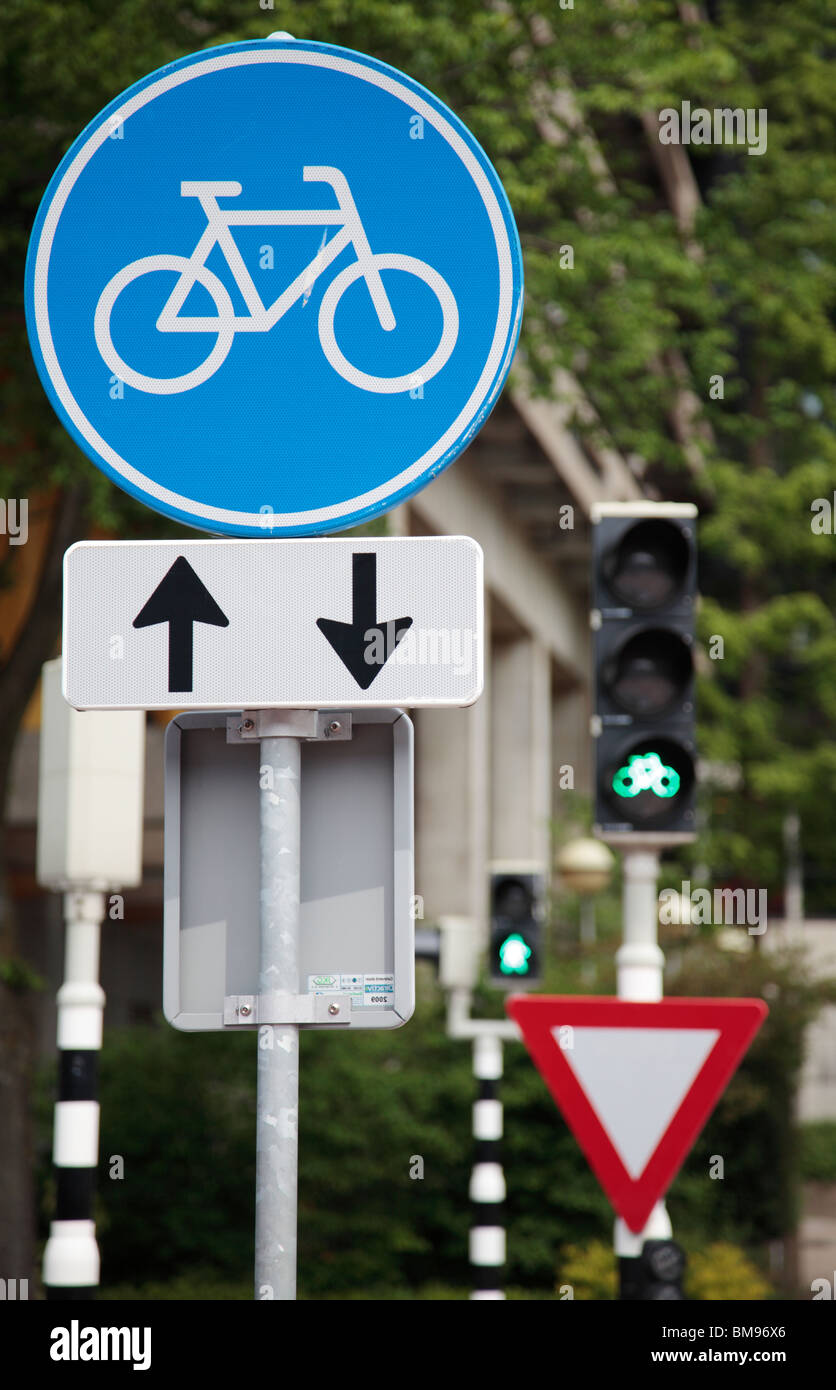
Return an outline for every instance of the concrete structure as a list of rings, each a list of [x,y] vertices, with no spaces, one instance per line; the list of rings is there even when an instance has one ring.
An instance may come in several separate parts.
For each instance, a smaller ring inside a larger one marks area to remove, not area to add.
[[[803,1123],[815,1120],[836,1120],[836,1005],[830,1005],[822,1009],[806,1032],[806,1051],[798,1097],[798,1118]],[[765,949],[800,948],[805,952],[811,971],[818,977],[836,978],[836,920],[808,920],[801,923],[786,921],[771,921],[763,939]]]
[[[503,402],[464,457],[389,519],[396,535],[467,533],[479,541],[485,554],[489,647],[485,696],[473,707],[462,711],[417,710],[416,891],[423,897],[426,920],[448,915],[471,918],[485,934],[489,864],[495,861],[527,861],[550,873],[550,840],[561,784],[589,793],[588,700],[589,652],[588,619],[589,507],[598,499],[640,496],[639,486],[624,462],[611,450],[603,462],[586,454],[563,422],[567,406],[531,400],[520,390]]]

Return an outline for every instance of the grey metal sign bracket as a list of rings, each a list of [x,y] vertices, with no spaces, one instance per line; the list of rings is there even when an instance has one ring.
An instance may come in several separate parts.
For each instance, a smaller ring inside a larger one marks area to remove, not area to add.
[[[350,1023],[351,1001],[345,994],[290,994],[275,992],[262,995],[234,995],[225,997],[223,1018],[225,1026],[288,1025],[312,1024],[325,1025],[346,1025]]]
[[[260,709],[256,710],[245,710],[242,715],[229,717],[226,722],[227,743],[249,743],[265,738],[296,738],[306,741],[346,741],[352,738],[352,713],[337,711],[297,709],[282,710]]]

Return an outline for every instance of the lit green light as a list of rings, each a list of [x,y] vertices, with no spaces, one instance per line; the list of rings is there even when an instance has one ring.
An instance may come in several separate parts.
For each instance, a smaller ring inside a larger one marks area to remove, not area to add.
[[[529,972],[529,959],[532,953],[531,949],[519,934],[513,933],[506,938],[499,948],[499,963],[501,972],[510,975],[522,975]]]
[[[627,798],[636,796],[643,791],[650,791],[660,798],[670,798],[676,795],[680,787],[680,776],[673,767],[664,764],[658,754],[651,752],[644,754],[631,755],[628,760],[628,765],[619,768],[613,779],[613,790],[620,796]]]

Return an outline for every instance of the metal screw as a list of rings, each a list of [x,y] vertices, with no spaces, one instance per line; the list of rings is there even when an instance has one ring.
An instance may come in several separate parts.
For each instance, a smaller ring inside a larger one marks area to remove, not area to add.
[[[331,1003],[328,1010],[330,1015],[335,1015],[339,1014],[340,1010],[340,1006],[335,1003]]]
[[[255,727],[253,719],[244,719],[242,724],[240,727],[241,731],[250,731]]]
[[[341,731],[342,727],[341,722],[334,720],[327,725],[327,732],[332,735],[336,735]]]
[[[237,1011],[240,1015],[245,1017],[249,1016],[252,1010],[250,1005],[244,1004],[239,1006]]]

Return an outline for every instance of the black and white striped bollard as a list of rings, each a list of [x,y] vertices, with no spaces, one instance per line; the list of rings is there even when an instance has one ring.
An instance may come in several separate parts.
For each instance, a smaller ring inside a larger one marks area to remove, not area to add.
[[[489,1035],[475,1037],[473,1047],[473,1071],[478,1084],[478,1096],[473,1107],[473,1133],[476,1151],[469,1192],[475,1222],[470,1232],[469,1253],[473,1274],[474,1289],[470,1296],[474,1300],[504,1300],[502,1272],[506,1259],[506,1239],[503,1215],[506,1186],[500,1158],[500,1144],[503,1126],[502,1105],[496,1094],[496,1084],[503,1074],[503,1050],[501,1038]]]
[[[49,1301],[92,1298],[99,1283],[100,1262],[93,1216],[99,1133],[98,1070],[105,996],[99,981],[100,926],[105,914],[105,896],[99,892],[74,891],[64,894],[66,932],[64,981],[57,995],[58,1016],[59,1084],[54,1121],[53,1161],[56,1179],[56,1209],[44,1255],[43,1280]]]

